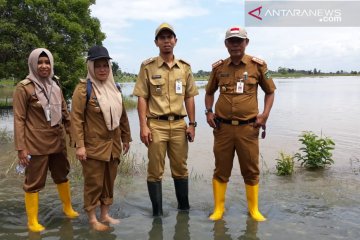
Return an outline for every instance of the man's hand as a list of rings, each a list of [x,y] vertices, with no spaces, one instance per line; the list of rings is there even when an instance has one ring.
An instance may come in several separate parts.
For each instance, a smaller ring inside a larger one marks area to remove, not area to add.
[[[152,140],[152,134],[148,126],[146,125],[142,127],[141,126],[140,133],[140,137],[142,142],[148,147],[150,143]]]
[[[214,113],[210,112],[209,112],[206,114],[207,122],[208,123],[210,127],[215,128],[217,127],[215,121],[215,117],[216,117]]]
[[[254,127],[260,128],[258,127],[264,127],[266,124],[266,122],[268,118],[269,117],[264,114],[259,114],[258,116],[257,114],[255,125],[254,123]]]
[[[189,141],[190,142],[194,142],[195,136],[195,127],[192,125],[190,125],[186,130],[186,135]]]

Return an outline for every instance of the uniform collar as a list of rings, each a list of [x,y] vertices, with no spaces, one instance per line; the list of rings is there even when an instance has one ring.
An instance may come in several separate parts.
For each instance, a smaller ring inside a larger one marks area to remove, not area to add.
[[[251,56],[245,54],[241,60],[241,63],[246,64],[244,65],[248,64],[251,60]],[[225,61],[225,64],[229,66],[232,65],[235,65],[233,64],[232,63],[230,56],[229,59],[228,57]]]
[[[165,62],[160,55],[159,57],[158,55],[157,60],[157,66],[160,67],[164,65],[165,63]],[[180,67],[179,60],[175,58],[175,54],[174,57],[174,66],[172,67],[178,66],[176,67]]]

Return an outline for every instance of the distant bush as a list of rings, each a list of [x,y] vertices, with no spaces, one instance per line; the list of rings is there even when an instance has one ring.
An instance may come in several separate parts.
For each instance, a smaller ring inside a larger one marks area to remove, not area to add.
[[[303,156],[301,153],[296,153],[294,156],[297,160],[301,162],[301,166],[308,168],[324,168],[328,165],[334,164],[332,157],[332,152],[331,152],[334,148],[335,144],[332,139],[325,137],[320,137],[310,131],[305,131],[300,136],[299,141],[305,146],[298,149],[303,152]]]

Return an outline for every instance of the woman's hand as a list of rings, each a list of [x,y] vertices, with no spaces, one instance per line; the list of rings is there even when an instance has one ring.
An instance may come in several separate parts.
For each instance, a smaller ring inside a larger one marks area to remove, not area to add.
[[[81,161],[86,161],[86,151],[85,147],[80,147],[76,149],[76,158]]]
[[[124,155],[128,153],[130,147],[130,143],[123,143],[123,153]]]
[[[30,162],[30,159],[28,158],[29,152],[26,150],[18,150],[18,152],[19,164],[23,166],[28,166]]]

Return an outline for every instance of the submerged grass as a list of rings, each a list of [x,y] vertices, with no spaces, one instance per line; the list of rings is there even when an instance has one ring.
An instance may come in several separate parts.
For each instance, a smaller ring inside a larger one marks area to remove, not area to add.
[[[0,129],[0,144],[2,144],[9,143],[14,141],[13,135],[7,131],[6,127],[5,129]]]
[[[263,176],[270,174],[270,172],[269,167],[268,167],[266,162],[262,154],[260,152],[261,166],[261,172]]]
[[[135,176],[143,175],[146,171],[146,167],[145,158],[144,160],[143,158],[141,162],[137,162],[136,155],[135,153],[130,153],[121,156],[120,161],[120,163],[118,167],[118,176],[120,177],[131,178]],[[71,171],[69,175],[69,176],[72,180],[73,181],[77,182],[82,180],[83,178],[82,171],[82,167],[80,161],[76,159],[75,155],[75,151],[71,151],[71,152],[72,153],[68,154],[69,160],[71,167]]]
[[[123,100],[125,108],[129,110],[135,109],[137,106],[137,100],[135,99],[131,96],[123,96]]]
[[[198,181],[204,178],[203,174],[198,174],[200,173],[195,172],[193,168],[192,167],[190,173],[189,178],[194,181]]]
[[[355,158],[350,158],[350,165],[352,170],[355,175],[360,175],[360,159],[357,157],[353,157]]]

